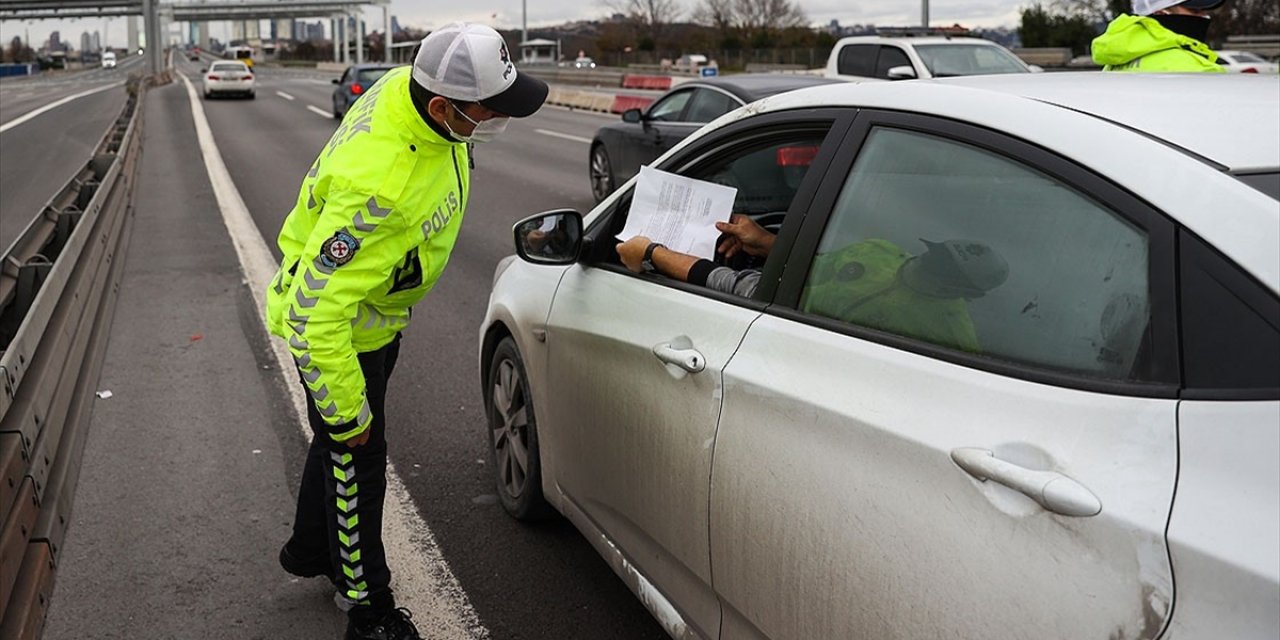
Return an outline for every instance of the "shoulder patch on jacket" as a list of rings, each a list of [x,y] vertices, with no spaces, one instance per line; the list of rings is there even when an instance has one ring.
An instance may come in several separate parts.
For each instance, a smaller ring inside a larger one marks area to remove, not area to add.
[[[324,265],[333,268],[347,264],[354,256],[360,245],[359,241],[351,235],[340,230],[322,244],[320,259]]]

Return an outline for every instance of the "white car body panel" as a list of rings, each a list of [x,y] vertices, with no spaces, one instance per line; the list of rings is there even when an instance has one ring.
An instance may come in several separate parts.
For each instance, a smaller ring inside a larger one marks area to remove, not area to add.
[[[967,637],[1016,638],[1275,638],[1280,622],[1280,403],[1176,400],[1104,394],[1035,383],[937,360],[602,269],[578,265],[554,269],[517,261],[497,276],[481,336],[497,321],[511,327],[525,360],[539,415],[546,498],[578,527],[674,638],[714,637],[713,614],[721,608],[720,638],[759,640]],[[726,115],[681,142],[655,165],[729,123],[767,112],[843,106],[923,113],[986,127],[1071,159],[1168,214],[1251,274],[1274,295],[1280,292],[1280,204],[1223,170],[1280,168],[1280,122],[1274,115],[1280,80],[1247,76],[1161,76],[1117,74],[1020,75],[820,87],[767,98]],[[1010,488],[973,478],[948,457],[964,446],[992,450],[1004,460],[1074,478],[1102,501],[1101,514],[1081,518],[1053,514]],[[667,372],[647,348],[683,333],[706,355],[707,371],[680,379]],[[588,226],[629,191],[628,182],[585,216]],[[1197,118],[1212,107],[1259,118],[1242,127],[1239,118]],[[704,414],[714,406],[720,419],[709,427]]]
[[[495,280],[479,336],[480,358],[484,358],[485,349],[490,346],[485,338],[500,327],[510,333],[520,353],[531,381],[545,378],[547,369],[547,343],[534,335],[543,330],[560,277],[567,268],[562,266],[535,265],[510,256],[499,263],[495,271]],[[554,477],[557,463],[556,450],[546,446],[541,457],[545,496],[552,505],[559,508],[558,495],[546,489],[547,478]],[[534,393],[533,398],[535,416],[546,415],[548,399],[545,395]],[[482,376],[489,365],[485,361],[481,369]]]
[[[983,372],[768,315],[755,322],[725,373],[724,411],[716,444],[712,510],[713,562],[717,588],[726,602],[724,637],[779,640],[819,638],[1156,638],[1171,607],[1172,579],[1163,537],[1177,474],[1175,400],[1124,397],[1059,388]],[[1000,459],[1039,471],[1056,471],[1082,484],[1101,500],[1102,512],[1093,517],[1067,517],[1048,512],[1026,496],[993,481],[980,482],[951,461],[950,452],[963,446],[990,450]],[[801,585],[824,598],[787,597]]]
[[[628,562],[679,606],[681,617],[701,637],[715,638],[721,612],[711,584],[708,519],[712,451],[720,410],[720,373],[758,312],[611,271],[575,265],[564,274],[546,324],[551,354],[547,373],[540,386],[543,395],[574,401],[553,403],[542,417],[554,427],[539,440],[566,460],[544,484],[550,484],[626,552]],[[680,336],[686,336],[706,368],[693,374],[659,360],[654,347],[674,341]]]
[[[1176,610],[1166,639],[1230,638],[1234,640],[1274,640],[1280,630],[1280,423],[1280,402],[1183,401],[1179,413],[1180,466],[1179,484],[1167,535],[1177,582]]]

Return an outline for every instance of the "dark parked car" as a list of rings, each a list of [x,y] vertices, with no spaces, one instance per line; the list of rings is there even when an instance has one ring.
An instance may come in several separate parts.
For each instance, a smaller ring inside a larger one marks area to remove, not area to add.
[[[335,79],[331,82],[339,86],[334,90],[332,98],[334,118],[342,119],[349,108],[360,96],[383,76],[397,65],[377,64],[361,64],[349,67],[340,79]]]
[[[705,124],[741,106],[769,96],[803,88],[840,82],[816,76],[795,74],[743,74],[692,81],[682,84],[660,97],[645,110],[633,109],[622,113],[622,121],[602,127],[597,131],[590,148],[589,173],[593,195],[598,203],[638,172],[640,166],[648,164]]]

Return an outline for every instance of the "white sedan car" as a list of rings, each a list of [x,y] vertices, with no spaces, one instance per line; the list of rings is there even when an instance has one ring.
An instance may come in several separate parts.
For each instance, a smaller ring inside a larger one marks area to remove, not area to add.
[[[760,270],[759,285],[744,298],[655,273],[634,274],[619,263],[616,238],[632,211],[633,179],[585,216],[564,210],[534,216],[515,225],[518,254],[499,263],[480,337],[479,361],[498,491],[505,510],[522,519],[555,509],[575,524],[674,638],[800,640],[863,638],[1130,639],[1275,639],[1280,628],[1280,117],[1280,78],[1122,74],[1021,74],[927,82],[830,85],[771,97],[715,120],[654,162],[659,169],[736,188],[735,208],[778,234],[767,258],[725,266]]]
[[[1263,58],[1253,53],[1245,51],[1216,51],[1219,64],[1224,66],[1229,72],[1259,74],[1275,74],[1280,72],[1280,65],[1267,61]]]
[[[237,61],[220,61],[212,63],[209,68],[202,70],[203,76],[203,95],[206,100],[217,96],[234,95],[246,97],[252,100],[255,96],[255,78],[253,72],[245,63]]]

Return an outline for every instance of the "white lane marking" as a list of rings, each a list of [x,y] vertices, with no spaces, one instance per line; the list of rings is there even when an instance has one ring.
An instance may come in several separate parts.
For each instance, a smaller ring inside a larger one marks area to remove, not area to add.
[[[592,141],[591,139],[569,134],[543,129],[534,129],[537,133],[548,136],[568,140],[574,141],[586,144],[590,144]]]
[[[487,640],[489,635],[480,622],[465,593],[443,558],[431,532],[413,503],[393,464],[388,460],[384,515],[383,541],[388,563],[393,569],[397,605],[410,608],[419,627],[435,631],[433,636],[445,640]],[[185,74],[179,74],[186,86],[200,148],[217,202],[257,308],[258,317],[264,318],[266,288],[278,267],[260,231],[252,219],[221,157],[195,88]],[[298,383],[288,374],[295,370],[293,359],[283,341],[271,337],[270,342],[277,370],[290,394],[299,429],[309,438],[304,396]]]
[[[302,78],[300,79],[295,79],[292,81],[299,82],[303,82],[322,85],[329,85],[334,84],[328,80],[321,80],[309,78]]]
[[[118,82],[77,93],[76,93],[34,110],[23,115],[7,123],[0,126],[0,133],[22,124],[51,110],[80,98],[121,86],[122,83]]]
[[[333,118],[334,117],[333,113],[316,107],[311,105],[307,105],[307,109],[321,116],[329,118]]]
[[[295,100],[295,97],[287,93],[280,91],[276,91],[276,94],[282,98],[287,99],[285,100],[291,101]]]

